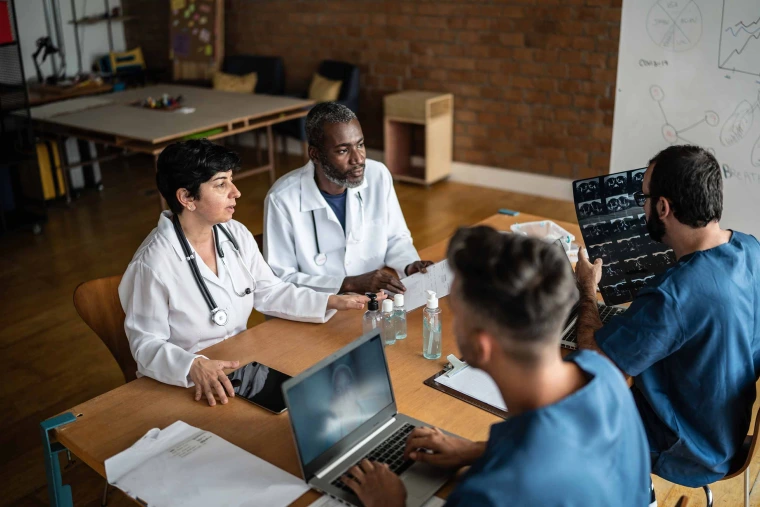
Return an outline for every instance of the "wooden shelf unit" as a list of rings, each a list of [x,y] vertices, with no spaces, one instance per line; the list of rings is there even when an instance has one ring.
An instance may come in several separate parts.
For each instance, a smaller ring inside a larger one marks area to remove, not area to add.
[[[453,146],[453,114],[454,98],[452,94],[418,91],[406,91],[384,96],[384,117],[385,163],[396,180],[428,185],[449,177],[451,173]],[[412,129],[414,125],[423,126],[425,133],[425,168],[415,168],[411,162],[411,153]]]

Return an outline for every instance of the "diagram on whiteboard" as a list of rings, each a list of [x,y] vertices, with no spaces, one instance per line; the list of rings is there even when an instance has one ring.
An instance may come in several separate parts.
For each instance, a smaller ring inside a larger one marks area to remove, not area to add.
[[[701,11],[694,0],[658,0],[651,8],[647,17],[647,30],[652,41],[665,50],[679,52],[689,50],[698,43],[702,35],[703,23]]]
[[[719,47],[719,68],[751,75],[760,76],[760,8],[756,3],[737,0],[723,0],[722,20]]]
[[[721,144],[727,147],[732,146],[742,141],[753,125],[755,109],[760,108],[760,96],[750,100],[744,100],[738,104],[721,129],[720,138]],[[753,165],[758,165],[753,162]]]
[[[665,98],[664,90],[659,85],[654,85],[650,87],[650,94],[653,100],[657,102],[663,117],[665,123],[662,127],[662,134],[664,139],[670,144],[675,144],[680,141],[689,144],[696,144],[684,138],[682,134],[698,127],[704,123],[711,127],[717,126],[720,120],[718,114],[713,111],[706,111],[703,117],[699,120],[679,130],[670,123],[664,108],[662,104]]]

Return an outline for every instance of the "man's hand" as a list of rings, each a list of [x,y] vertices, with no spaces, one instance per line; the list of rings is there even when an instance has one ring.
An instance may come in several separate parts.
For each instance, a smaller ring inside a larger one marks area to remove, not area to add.
[[[601,279],[603,262],[602,259],[596,259],[592,265],[589,261],[587,249],[581,247],[578,257],[578,261],[576,264],[576,279],[580,290],[586,295],[590,294],[592,295],[596,294],[596,289],[598,284]]]
[[[351,292],[358,293],[364,293],[371,292],[376,293],[382,290],[387,290],[394,293],[403,293],[406,289],[397,277],[383,270],[375,270],[362,275],[345,277],[342,285],[339,291],[341,293]]]
[[[210,406],[216,406],[215,393],[219,398],[221,403],[225,405],[228,401],[227,395],[234,398],[234,389],[228,378],[223,370],[225,368],[236,368],[240,365],[238,361],[231,361],[211,360],[201,357],[197,357],[193,362],[189,371],[189,375],[195,386],[195,401],[199,401],[204,395]]]
[[[425,273],[427,272],[427,267],[432,266],[434,263],[431,261],[416,261],[406,266],[404,271],[405,275],[409,276],[418,272]]]
[[[428,463],[443,468],[458,468],[470,465],[485,452],[485,442],[473,442],[460,438],[447,435],[437,428],[418,427],[409,436],[404,454],[406,458],[416,461]],[[432,451],[432,453],[426,452],[425,450]]]
[[[330,295],[328,299],[327,310],[331,310],[334,309],[339,311],[346,310],[361,310],[369,300],[369,298],[365,296],[357,294],[351,294],[349,295]]]
[[[402,480],[384,464],[370,462],[365,459],[348,471],[350,475],[343,476],[341,480],[357,495],[365,507],[404,507],[407,493]]]

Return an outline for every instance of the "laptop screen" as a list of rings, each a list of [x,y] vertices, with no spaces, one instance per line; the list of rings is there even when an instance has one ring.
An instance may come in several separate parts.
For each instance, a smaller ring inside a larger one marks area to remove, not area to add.
[[[314,370],[306,371],[303,379],[299,375],[286,389],[292,427],[302,463],[309,464],[341,440],[393,403],[392,389],[380,335],[376,334],[356,347],[349,346],[345,352],[341,351]]]

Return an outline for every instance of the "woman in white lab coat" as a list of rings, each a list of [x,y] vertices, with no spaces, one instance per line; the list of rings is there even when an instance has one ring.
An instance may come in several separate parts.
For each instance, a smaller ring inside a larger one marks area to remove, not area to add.
[[[125,330],[140,374],[170,384],[188,387],[192,381],[196,386],[195,399],[200,400],[204,395],[211,406],[216,405],[215,394],[223,404],[235,392],[222,368],[237,368],[238,361],[209,360],[196,352],[245,330],[252,308],[268,315],[299,321],[321,323],[329,319],[336,310],[361,309],[366,300],[364,296],[336,296],[294,286],[277,278],[264,260],[249,229],[232,218],[237,198],[241,195],[232,181],[232,170],[239,167],[240,161],[235,153],[205,140],[191,140],[167,146],[158,159],[157,186],[171,210],[161,213],[157,226],[137,250],[125,273],[119,288],[119,296],[126,315]]]

